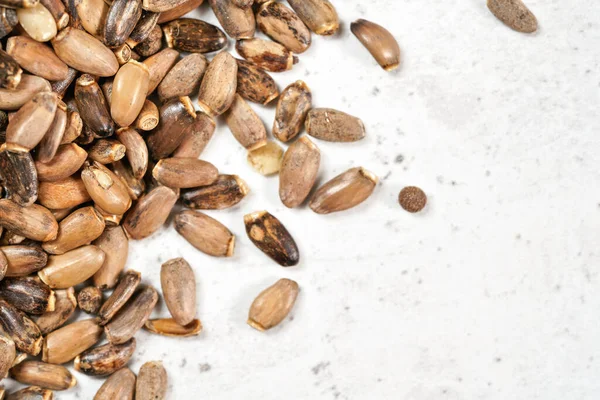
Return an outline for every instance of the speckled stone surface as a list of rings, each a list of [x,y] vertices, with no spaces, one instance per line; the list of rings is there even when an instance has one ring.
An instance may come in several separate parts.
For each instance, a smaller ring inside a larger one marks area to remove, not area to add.
[[[200,337],[177,340],[138,333],[138,348],[130,365],[136,374],[143,361],[162,360],[170,376],[169,399],[334,399],[455,400],[494,399],[593,400],[600,396],[600,252],[598,242],[600,214],[600,9],[596,1],[527,1],[541,24],[537,35],[525,35],[509,30],[488,11],[484,1],[334,0],[344,25],[338,38],[317,37],[291,73],[273,74],[281,88],[300,78],[312,88],[315,106],[336,108],[363,118],[368,134],[362,142],[346,144],[316,142],[322,151],[321,183],[351,167],[362,165],[382,178],[370,200],[348,212],[326,216],[316,215],[306,207],[289,211],[278,201],[278,178],[262,178],[247,165],[245,151],[234,139],[222,121],[204,156],[224,173],[237,173],[250,184],[251,194],[234,209],[207,213],[227,225],[239,238],[233,259],[213,259],[195,250],[170,227],[143,241],[132,244],[128,267],[142,271],[144,281],[159,286],[160,263],[183,255],[195,270],[198,289],[198,315],[205,328]],[[299,244],[302,260],[296,268],[282,269],[254,247],[244,233],[243,214],[266,208],[283,222]],[[302,290],[290,318],[269,333],[259,333],[246,325],[247,310],[257,293],[283,276],[298,281]],[[404,55],[400,70],[384,73],[349,31],[349,22],[362,17],[385,25],[397,37]],[[424,212],[413,215],[402,210],[397,203],[399,189],[409,184],[423,188],[430,199]],[[91,399],[103,381],[77,374],[78,388],[56,396],[60,399]],[[270,129],[275,109],[253,105]],[[194,14],[216,23],[206,4]],[[153,316],[169,316],[161,300]]]

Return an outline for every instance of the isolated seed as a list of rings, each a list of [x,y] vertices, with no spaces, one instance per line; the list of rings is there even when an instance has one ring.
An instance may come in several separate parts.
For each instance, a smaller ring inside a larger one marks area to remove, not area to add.
[[[126,148],[122,143],[116,140],[110,139],[98,139],[89,149],[89,158],[101,164],[108,164],[112,163],[121,159],[125,156]]]
[[[42,388],[35,386],[31,386],[14,392],[7,396],[6,400],[53,400],[53,392],[50,390]]]
[[[150,75],[148,67],[145,64],[132,60],[120,68],[115,77],[113,82],[111,98],[111,114],[116,123],[125,127],[131,125],[135,120],[139,114],[143,106],[150,83]]]
[[[160,13],[144,10],[143,9],[141,16],[132,32],[130,33],[129,37],[125,42],[132,48],[136,46],[148,38],[154,29],[157,25],[158,20],[160,16]]]
[[[197,53],[208,53],[218,51],[224,48],[227,44],[227,39],[224,33],[217,27],[201,20],[186,18],[181,18],[166,24],[162,27],[167,45],[171,48],[184,52]]]
[[[161,24],[174,20],[183,16],[189,12],[197,8],[202,4],[204,0],[186,0],[173,7],[168,10],[161,12],[158,23]]]
[[[46,267],[38,272],[40,279],[49,286],[54,289],[65,289],[83,282],[95,274],[104,262],[105,254],[102,250],[95,246],[90,245],[78,248],[61,255],[54,255],[49,257]]]
[[[115,75],[119,68],[119,64],[113,52],[98,40],[84,31],[68,27],[60,32],[52,41],[52,44],[56,53],[60,59],[73,68],[84,73],[103,77],[107,77]]]
[[[38,162],[50,162],[54,157],[62,141],[66,128],[68,120],[67,115],[67,107],[65,103],[59,100],[54,118],[52,123],[39,145],[36,153]]]
[[[165,336],[176,337],[186,337],[198,335],[202,330],[202,323],[197,319],[191,320],[193,321],[184,326],[178,324],[174,319],[169,318],[167,319],[156,319],[147,321],[144,327],[147,330],[153,333]]]
[[[139,272],[132,270],[127,270],[121,277],[118,284],[112,294],[103,304],[98,313],[100,320],[100,324],[104,325],[109,322],[116,313],[121,309],[134,293],[141,279],[141,275]]]
[[[244,60],[236,60],[238,65],[237,80],[237,93],[246,99],[255,102],[266,105],[279,96],[279,92],[276,84],[272,77],[265,71]]]
[[[218,171],[216,167],[208,162],[192,158],[167,158],[159,161],[153,169],[153,177],[161,184],[173,188],[189,188],[209,185],[215,182],[218,177]]]
[[[283,267],[295,266],[299,261],[299,252],[296,243],[285,227],[276,217],[265,211],[260,211],[244,215],[244,221],[248,236],[255,245],[263,252]]]
[[[264,331],[276,326],[284,320],[290,312],[294,305],[299,291],[299,286],[295,281],[288,279],[281,279],[273,285],[261,292],[253,302],[250,308],[248,320],[248,324],[252,327],[260,331]]]
[[[153,159],[157,160],[167,158],[181,143],[189,130],[191,129],[196,117],[196,113],[189,97],[180,97],[182,98],[173,99],[164,104],[160,108],[160,119],[159,124],[149,135],[147,141],[148,148]]]
[[[148,68],[149,74],[149,81],[147,95],[151,94],[158,86],[162,80],[177,61],[179,56],[179,52],[170,48],[166,48],[143,61],[143,64]]]
[[[9,246],[0,246],[0,250],[6,258],[8,264],[5,275],[7,277],[15,277],[26,276],[41,269],[46,265],[48,256],[40,247],[21,245],[13,245]]]
[[[35,278],[27,277],[16,277],[14,278],[6,278],[0,282],[0,298],[4,299],[13,306],[19,310],[28,314],[34,314],[38,315],[55,310],[55,294],[49,287]]]
[[[118,161],[112,164],[114,173],[118,176],[125,185],[132,200],[137,200],[145,192],[146,186],[144,180],[139,180],[134,177],[130,167],[124,162]]]
[[[117,47],[125,43],[126,40],[135,27],[141,16],[142,11],[141,4],[142,0],[113,0],[108,12],[104,28],[104,40],[106,45],[110,47]]]
[[[230,130],[238,142],[247,149],[251,151],[264,146],[267,144],[267,135],[265,126],[256,113],[240,95],[236,94],[234,100],[225,117],[226,122]]]
[[[28,150],[32,149],[38,145],[50,127],[54,119],[58,102],[58,98],[53,92],[43,92],[35,95],[24,105],[17,112],[9,121],[6,132],[6,142],[12,144],[16,144]]]
[[[0,9],[0,38],[3,38],[12,32],[14,28],[18,23],[18,20],[16,10],[8,8],[3,6]],[[199,1],[202,2],[202,0]]]
[[[47,389],[60,391],[69,389],[75,386],[77,382],[70,372],[65,366],[50,364],[38,361],[29,360],[20,363],[10,370],[10,376],[21,384],[32,385],[42,387]]]
[[[0,179],[6,191],[6,197],[21,206],[25,207],[31,205],[37,200],[38,194],[38,180],[35,165],[30,153],[26,149],[20,148],[13,150],[8,149],[5,143],[0,148]]]
[[[133,338],[128,341],[120,345],[107,344],[84,352],[76,357],[74,361],[75,370],[91,376],[102,376],[109,375],[125,366],[135,351],[137,341]]]
[[[303,136],[289,147],[284,156],[279,176],[279,195],[282,202],[287,208],[293,208],[301,205],[308,196],[314,185],[318,174],[320,163],[320,151],[318,147],[306,137]]]
[[[124,269],[128,254],[128,240],[122,228],[119,226],[115,227],[107,227],[99,238],[92,243],[105,252],[105,259],[103,264],[93,277],[94,285],[102,290],[112,289],[116,285],[120,273]]]
[[[309,112],[306,118],[305,127],[308,134],[318,139],[333,142],[352,142],[360,140],[365,137],[365,127],[361,120],[348,114],[333,109],[325,108],[312,108]]]
[[[245,39],[254,37],[256,23],[253,11],[250,7],[241,8],[236,5],[230,0],[209,0],[210,5],[220,24],[228,35],[234,39]]]
[[[148,319],[158,299],[158,294],[154,288],[150,287],[146,287],[138,292],[104,328],[108,341],[113,344],[121,344],[126,342],[133,337],[136,333],[145,323]]]
[[[16,356],[16,352],[15,345],[14,341],[8,337],[0,333],[0,379],[3,379],[7,374],[12,365],[14,360]]]
[[[95,162],[92,164],[86,163],[82,172],[81,177],[87,191],[96,204],[103,210],[110,214],[121,215],[125,213],[129,208],[131,204],[131,200],[126,187],[118,177],[111,171],[99,163]]]
[[[67,78],[69,73],[69,69],[67,65],[59,59],[51,48],[44,44],[25,36],[14,36],[9,38],[6,44],[6,52],[14,58],[19,64],[23,68],[31,73],[52,81],[59,81]]]
[[[208,63],[204,55],[196,53],[182,58],[167,74],[158,86],[158,93],[160,100],[164,102],[169,99],[184,96],[190,96],[198,90],[202,78],[207,67]]]
[[[164,300],[174,320],[181,325],[186,325],[192,322],[196,313],[196,283],[193,270],[187,262],[182,258],[177,258],[168,261],[162,264],[160,276]]]
[[[77,139],[78,139],[82,132],[83,128],[83,122],[80,115],[78,111],[73,111],[67,110],[67,125],[62,139],[61,144],[66,144],[71,143]]]
[[[55,295],[55,311],[47,312],[38,317],[35,322],[41,331],[42,335],[46,335],[61,327],[73,314],[76,308],[77,304],[75,296],[75,292],[73,288],[71,288],[64,290],[58,290],[54,291]]]
[[[88,74],[85,74],[76,80],[75,93],[75,98],[80,115],[85,125],[99,137],[104,138],[110,136],[114,133],[114,123],[109,111],[107,102],[98,84],[94,79],[94,77]]]
[[[295,13],[283,4],[278,2],[267,2],[260,7],[256,17],[259,29],[273,40],[283,45],[290,50],[297,54],[302,53],[307,50],[311,43],[311,34],[309,30]]]
[[[50,333],[45,337],[42,354],[42,361],[53,364],[63,364],[71,360],[98,342],[102,336],[102,329],[94,318],[71,323]]]
[[[319,35],[334,35],[339,29],[339,21],[337,13],[333,5],[327,0],[292,0],[288,2],[292,8],[311,31]]]
[[[234,100],[237,86],[237,76],[238,66],[235,59],[228,52],[221,52],[214,57],[206,71],[205,75],[201,83],[198,99],[198,103],[202,111],[213,117],[222,114],[228,110]]]
[[[156,25],[151,31],[147,38],[135,46],[134,52],[140,56],[144,57],[148,57],[153,55],[160,51],[162,47],[162,42],[163,32],[160,26]]]
[[[6,199],[0,199],[0,225],[7,229],[9,229],[20,235],[33,240],[40,241],[46,241],[56,239],[58,228],[58,224],[50,212],[45,208],[36,204],[26,207],[22,207],[10,200]]]
[[[56,23],[51,13],[40,3],[30,8],[23,8],[17,9],[17,15],[20,24],[24,31],[33,39],[39,42],[45,42],[54,38],[57,34],[57,28]]]
[[[206,254],[217,257],[232,257],[235,245],[235,237],[228,228],[216,220],[202,213],[189,210],[184,210],[175,215],[174,222],[175,228],[179,234],[183,236],[186,240],[196,248]]]
[[[489,9],[498,19],[511,28],[516,31],[524,33],[532,33],[536,31],[538,24],[535,16],[521,0],[488,0],[487,3]]]
[[[219,175],[217,181],[211,185],[185,191],[182,195],[183,202],[187,207],[195,209],[214,210],[229,208],[237,204],[248,194],[249,190],[248,186],[242,179],[235,175]]]
[[[111,375],[109,377],[100,388],[94,397],[94,400],[112,400],[116,399],[123,400],[134,400],[134,396],[136,377],[129,369],[125,367],[117,371]]]
[[[74,175],[59,181],[47,182],[40,182],[39,187],[38,202],[49,209],[61,209],[72,208],[91,200],[82,179]]]
[[[23,72],[18,63],[12,56],[1,50],[0,47],[0,87],[5,88],[11,90],[16,89],[20,82]]]
[[[312,105],[312,94],[308,86],[302,81],[298,81],[286,87],[279,97],[276,112],[275,120],[272,131],[274,136],[283,142],[288,142],[297,136],[301,129],[307,115]]]
[[[280,72],[292,69],[296,61],[291,51],[286,48],[282,45],[278,43],[258,38],[252,38],[250,39],[244,39],[236,41],[236,51],[245,59],[258,67],[271,72]]]
[[[247,158],[249,164],[259,173],[266,176],[275,174],[279,172],[284,153],[282,148],[277,143],[269,140],[266,145],[252,151],[249,151]]]
[[[149,131],[155,129],[159,122],[159,111],[157,106],[151,101],[146,99],[142,108],[133,125],[136,128],[145,131]]]
[[[104,0],[82,0],[75,2],[76,12],[80,19],[82,27],[89,33],[94,36],[102,36],[105,22],[108,14],[109,6]]]
[[[42,339],[40,331],[36,324],[23,313],[19,311],[13,306],[9,304],[6,300],[0,298],[0,326],[7,335],[9,335],[14,342],[17,350],[35,356],[40,352]]]
[[[351,31],[367,49],[384,70],[389,71],[396,69],[399,65],[400,61],[400,49],[396,40],[390,32],[381,26],[372,22],[363,19],[359,19],[351,24]]]
[[[215,132],[216,124],[212,118],[203,112],[197,112],[196,118],[184,135],[184,137],[181,143],[173,153],[172,156],[177,157],[198,158],[202,153]]]
[[[62,99],[65,95],[70,86],[77,76],[78,72],[74,69],[69,67],[67,69],[67,75],[64,79],[57,81],[53,81],[51,85],[52,91],[56,93],[58,97]],[[70,0],[73,1],[75,0]]]
[[[148,237],[157,231],[166,221],[172,208],[175,204],[178,198],[179,192],[165,186],[157,186],[141,197],[127,215],[123,224],[123,227],[130,238],[138,240]]]
[[[51,92],[51,84],[46,80],[37,76],[23,74],[19,84],[15,90],[0,88],[0,109],[7,111],[19,110],[23,105],[27,103],[40,92]]]
[[[352,168],[329,181],[319,188],[312,197],[310,204],[310,208],[315,212],[319,214],[326,214],[346,210],[356,206],[366,200],[373,192],[379,179],[372,173],[359,166],[358,168]]]
[[[403,209],[411,213],[416,213],[422,210],[426,206],[427,200],[427,196],[419,187],[409,186],[402,189],[399,194],[399,203]]]
[[[166,371],[160,361],[151,361],[142,365],[138,374],[136,385],[136,400],[164,400],[165,398],[168,385]]]

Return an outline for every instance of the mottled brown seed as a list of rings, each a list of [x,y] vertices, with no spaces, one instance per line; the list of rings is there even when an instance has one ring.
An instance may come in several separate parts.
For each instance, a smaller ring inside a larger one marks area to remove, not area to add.
[[[166,48],[144,60],[143,63],[148,68],[149,74],[149,81],[147,95],[151,94],[158,86],[162,80],[176,63],[179,56],[179,52],[170,48]]]
[[[83,282],[95,274],[104,262],[105,254],[102,250],[95,246],[91,245],[78,248],[61,255],[54,255],[49,257],[46,267],[38,272],[40,279],[49,286],[54,289],[65,289]]]
[[[20,82],[16,89],[13,90],[0,88],[0,109],[7,111],[12,111],[20,109],[20,108],[31,100],[40,92],[51,92],[51,84],[46,80],[37,76],[23,74]]]
[[[162,27],[167,45],[171,48],[184,52],[197,53],[208,53],[218,51],[227,46],[227,39],[224,33],[217,27],[201,20],[186,18],[181,18],[166,24]]]
[[[6,400],[53,400],[53,392],[50,390],[38,387],[39,386],[31,386],[12,393],[7,396]]]
[[[10,370],[10,376],[21,384],[32,385],[42,387],[47,389],[60,391],[69,389],[75,386],[77,382],[70,372],[66,367],[60,365],[50,364],[38,361],[30,360],[19,363]]]
[[[166,393],[168,386],[167,377],[167,373],[160,361],[154,361],[150,362],[146,362],[140,369],[136,384],[136,400],[164,400],[166,397]]]
[[[293,208],[301,205],[308,196],[314,185],[318,174],[320,163],[320,151],[318,147],[306,137],[301,137],[288,148],[284,156],[279,176],[279,195],[282,202],[287,208]]]
[[[134,60],[131,60],[120,68],[113,81],[111,97],[111,114],[115,122],[121,126],[126,127],[132,124],[139,114],[144,104],[145,99],[149,89],[150,81],[150,73],[147,66]]]
[[[310,47],[311,41],[311,34],[309,30],[295,13],[282,3],[271,1],[262,5],[257,14],[256,19],[259,29],[273,40],[283,45],[290,50],[298,54],[302,53]]]
[[[131,49],[127,44],[123,44],[113,49],[113,53],[114,53],[120,66],[121,65],[122,66],[127,63],[132,59],[131,56]]]
[[[55,239],[58,231],[58,224],[51,213],[45,208],[36,204],[26,207],[22,207],[10,200],[6,199],[0,199],[0,223],[4,228],[9,229],[20,235],[33,240],[40,241],[46,241]]]
[[[100,139],[95,141],[88,151],[89,158],[101,164],[109,164],[119,160],[125,156],[126,148],[121,142],[113,139]]]
[[[0,282],[0,298],[2,298],[19,310],[28,314],[40,315],[46,312],[54,311],[55,307],[55,294],[49,287],[35,278],[27,277],[16,277],[14,278],[6,278]]]
[[[181,325],[186,325],[192,322],[196,313],[196,283],[193,270],[187,262],[182,258],[177,258],[168,261],[162,264],[160,276],[164,300],[174,320]]]
[[[248,186],[242,179],[235,175],[219,175],[217,181],[211,185],[185,191],[181,196],[185,205],[190,208],[196,209],[213,210],[223,209],[231,207],[237,204],[248,194],[249,190]]]
[[[383,27],[374,23],[363,19],[359,19],[351,24],[351,31],[367,49],[384,70],[389,71],[396,69],[399,65],[400,61],[400,49],[396,40],[390,32]]]
[[[154,129],[158,125],[159,121],[159,112],[158,108],[155,103],[147,99],[146,99],[142,108],[133,125],[136,128],[145,131],[150,131]]]
[[[336,11],[333,5],[327,0],[292,0],[287,1],[298,16],[311,31],[319,35],[334,35],[339,29],[339,19]]]
[[[36,152],[37,160],[41,162],[50,162],[54,157],[62,141],[66,128],[68,120],[67,107],[65,103],[61,101],[59,101],[53,121],[40,143]]]
[[[3,38],[12,32],[14,28],[18,25],[18,20],[16,10],[8,8],[2,6],[0,9],[0,38]],[[202,2],[202,0],[199,1]]]
[[[35,356],[41,351],[42,339],[41,333],[36,324],[23,313],[19,311],[13,306],[9,304],[6,300],[0,298],[0,326],[3,330],[14,342],[17,350]]]
[[[125,43],[125,42],[135,27],[141,16],[142,12],[142,0],[113,0],[108,11],[104,27],[104,42],[109,47],[117,47]]]
[[[163,33],[161,27],[157,25],[151,31],[147,38],[134,47],[134,52],[140,56],[144,57],[148,57],[153,55],[160,51],[162,47],[162,41]]]
[[[192,158],[167,158],[159,161],[154,168],[152,172],[154,178],[161,184],[173,188],[189,188],[209,185],[215,182],[218,177],[218,169],[212,164],[205,161]]]
[[[206,254],[217,257],[229,257],[233,256],[235,245],[235,237],[230,230],[218,221],[202,213],[189,210],[184,210],[175,215],[174,222],[175,228],[179,234],[183,236],[186,240],[196,248]]]
[[[42,4],[38,4],[33,7],[17,9],[17,16],[19,20],[19,24],[23,31],[33,39],[40,42],[45,42],[54,38],[57,34],[57,25],[52,15],[46,7]]]
[[[127,270],[121,277],[111,296],[104,302],[98,313],[100,320],[100,324],[104,325],[110,321],[114,316],[126,303],[134,293],[141,280],[141,275],[139,272],[132,270]]]
[[[143,9],[141,16],[126,42],[131,48],[136,46],[145,40],[149,37],[151,33],[157,25],[158,20],[160,16],[160,13],[144,10]]]
[[[54,291],[55,295],[55,311],[47,312],[38,317],[35,321],[43,335],[46,335],[61,327],[73,314],[76,309],[77,304],[75,296],[75,292],[73,288],[71,288],[64,290],[58,290]]]
[[[377,176],[361,167],[356,168],[352,168],[330,180],[318,189],[311,198],[310,207],[313,211],[319,214],[326,214],[346,210],[354,207],[366,200],[373,192],[377,184],[378,180]]]
[[[161,101],[165,101],[172,98],[186,96],[190,96],[198,90],[202,78],[207,67],[208,63],[204,55],[196,53],[182,58],[167,74],[158,87],[158,94]]]
[[[181,17],[200,6],[205,0],[185,0],[185,1],[170,9],[161,13],[158,22],[160,24],[166,23]]]
[[[118,345],[108,344],[88,350],[77,356],[74,361],[74,366],[75,370],[91,376],[103,376],[110,375],[126,365],[136,348],[136,339],[132,337],[129,341]]]
[[[427,197],[425,193],[419,187],[409,186],[402,189],[399,194],[399,203],[403,209],[411,213],[416,213],[424,209],[427,203]]]
[[[121,215],[125,213],[131,205],[131,199],[124,183],[111,171],[99,163],[95,162],[91,164],[87,162],[82,172],[81,177],[89,195],[100,208],[110,214]]]
[[[112,164],[113,171],[121,180],[126,186],[129,194],[132,200],[137,200],[145,191],[146,186],[144,180],[139,180],[134,177],[130,167],[124,162],[118,161]]]
[[[240,95],[236,94],[234,100],[225,117],[225,120],[231,132],[238,142],[248,150],[251,151],[266,145],[267,141],[267,136],[266,129],[260,118],[256,113]]]
[[[238,67],[237,78],[237,93],[246,99],[261,104],[266,105],[279,96],[279,92],[276,84],[272,77],[267,72],[244,60],[237,60]]]
[[[105,260],[101,267],[95,274],[93,278],[94,285],[102,290],[112,289],[117,283],[119,275],[124,268],[127,260],[129,243],[127,238],[121,226],[107,227],[104,232],[93,244],[105,252]]]
[[[126,146],[126,156],[129,162],[134,178],[138,179],[142,179],[146,173],[149,158],[147,145],[143,138],[135,129],[129,128],[122,128],[117,131],[117,139]]]
[[[272,132],[274,136],[283,142],[288,142],[297,136],[301,129],[307,115],[312,105],[312,94],[309,87],[302,81],[298,81],[286,87],[279,97]]]
[[[255,17],[253,11],[250,7],[239,7],[231,0],[209,0],[209,3],[220,24],[228,35],[234,39],[245,39],[254,37],[256,24]]]
[[[138,240],[151,236],[154,233],[165,223],[170,213],[178,198],[179,192],[165,186],[157,186],[141,197],[127,215],[124,221],[123,226],[124,230],[131,239]]]
[[[150,11],[155,12],[169,11],[171,9],[185,3],[185,0],[143,0],[143,8]]]
[[[305,126],[307,133],[317,139],[333,142],[352,142],[360,140],[365,137],[365,128],[363,122],[358,118],[337,110],[326,108],[312,108],[306,117]]]
[[[9,230],[5,231],[0,242],[3,245],[13,245],[20,244],[26,240],[27,238]]]
[[[33,160],[30,153],[26,149],[20,148],[13,150],[8,149],[5,143],[0,148],[0,181],[6,192],[6,197],[19,205],[24,207],[32,205],[37,199],[38,195],[38,182],[37,171]]]
[[[6,132],[6,142],[12,144],[16,144],[28,150],[32,149],[38,145],[50,127],[54,119],[58,102],[58,97],[53,92],[43,92],[35,95],[25,104],[16,113],[9,121]]]
[[[273,328],[282,322],[290,312],[294,305],[299,291],[299,286],[295,281],[288,279],[281,279],[273,285],[261,292],[251,305],[247,322],[252,327],[260,331],[264,331]]]
[[[248,163],[259,173],[266,176],[276,174],[280,171],[281,164],[284,153],[283,149],[275,141],[268,141],[266,145],[252,151],[249,151],[247,157]]]
[[[13,245],[9,246],[0,246],[0,249],[6,258],[8,264],[5,276],[8,277],[13,277],[26,276],[41,269],[46,265],[48,256],[40,247],[24,245]]]
[[[107,102],[102,91],[92,75],[85,74],[76,80],[75,93],[75,98],[80,115],[85,125],[99,137],[104,138],[112,135],[115,129],[113,120],[110,114]]]
[[[78,111],[72,111],[68,110],[67,121],[67,125],[63,137],[61,144],[66,144],[71,143],[78,139],[82,132],[83,128],[83,122],[80,115]]]
[[[179,157],[198,158],[202,153],[215,132],[216,124],[212,118],[203,112],[197,112],[196,118],[188,130],[187,130],[181,143],[173,153],[172,157]]]
[[[111,375],[109,377],[103,384],[95,395],[93,400],[113,400],[117,399],[122,400],[134,400],[134,396],[136,377],[132,371],[125,367],[117,371]]]
[[[75,8],[80,20],[82,27],[90,34],[98,37],[102,36],[104,26],[110,5],[103,0],[80,0],[75,2]]]
[[[160,118],[158,126],[149,134],[147,141],[148,148],[153,159],[157,160],[169,157],[172,152],[176,150],[183,140],[186,134],[192,127],[196,117],[196,113],[189,97],[180,97],[182,98],[173,99],[164,104],[160,108]]]
[[[0,332],[0,380],[4,378],[7,374],[12,365],[14,360],[16,356],[16,350],[14,341]]]
[[[212,117],[222,114],[228,110],[234,100],[237,87],[238,64],[233,56],[226,52],[221,52],[215,56],[209,65],[202,80],[199,92],[198,101],[201,110]]]
[[[160,319],[148,320],[145,324],[144,328],[148,331],[160,335],[172,337],[186,337],[198,335],[202,330],[202,323],[197,319],[191,320],[193,321],[184,326],[180,325],[173,319],[168,318],[166,319]]]
[[[16,60],[22,68],[33,74],[51,81],[59,81],[67,78],[69,73],[69,69],[67,65],[59,59],[51,48],[44,44],[25,36],[14,36],[9,38],[6,44],[6,52]]]
[[[145,323],[148,319],[158,299],[158,294],[154,288],[147,287],[140,290],[120,311],[104,328],[108,341],[113,344],[121,344],[126,342],[133,337],[136,333]]]
[[[77,300],[80,309],[89,314],[96,314],[99,310],[102,304],[102,292],[96,287],[92,286],[88,286],[83,289],[78,293]]]
[[[98,342],[102,336],[102,329],[98,324],[95,318],[72,323],[56,330],[50,333],[45,337],[42,354],[42,361],[53,364],[63,364],[70,361],[83,352]],[[77,338],[77,340],[72,339]]]
[[[501,21],[512,29],[519,32],[526,33],[532,33],[537,30],[538,24],[536,17],[521,0],[488,0],[487,5],[490,11]]]
[[[258,38],[250,38],[236,41],[236,51],[245,59],[258,67],[271,72],[280,72],[290,70],[295,63],[295,59],[291,51],[286,48],[282,45],[278,43]]]
[[[61,180],[71,176],[81,168],[87,156],[87,152],[75,143],[60,145],[55,156],[50,162],[44,163],[36,161],[35,165],[37,172],[38,180],[43,181],[51,182]]]
[[[62,180],[50,182],[40,182],[39,187],[38,202],[49,209],[59,209],[72,208],[91,200],[82,179],[74,175]]]
[[[79,72],[72,68],[68,67],[67,77],[58,81],[53,81],[51,85],[52,91],[56,93],[58,97],[62,99],[65,95],[70,86],[77,76]],[[75,0],[70,0],[73,1]]]
[[[299,252],[296,244],[294,240],[283,224],[275,217],[266,211],[258,211],[244,216],[244,222],[248,236],[251,240],[260,250],[282,266],[287,267],[297,265],[299,261]]]
[[[238,7],[243,8],[251,7],[254,3],[254,0],[231,0],[232,4],[233,4]]]

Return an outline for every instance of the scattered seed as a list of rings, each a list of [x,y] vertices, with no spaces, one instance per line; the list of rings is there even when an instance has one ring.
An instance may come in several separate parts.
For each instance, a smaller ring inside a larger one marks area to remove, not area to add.
[[[210,185],[188,190],[182,193],[182,198],[184,203],[187,207],[195,209],[214,210],[229,208],[237,204],[249,193],[249,189],[247,185],[242,179],[235,175],[219,175],[215,183]]]
[[[281,279],[273,285],[261,292],[253,302],[250,308],[248,319],[248,324],[252,327],[260,331],[265,331],[281,323],[287,316],[293,307],[295,303],[299,290],[299,286],[295,281],[288,279]]]
[[[427,200],[427,196],[419,187],[409,186],[402,189],[399,194],[399,203],[403,209],[411,213],[416,213],[422,210],[426,206]]]
[[[191,320],[193,321],[184,326],[178,324],[174,319],[169,318],[167,319],[160,319],[148,320],[145,325],[144,328],[150,332],[164,336],[177,337],[186,337],[199,335],[202,330],[202,323],[197,319]]]
[[[375,175],[361,167],[350,169],[329,181],[320,187],[311,198],[310,207],[313,211],[319,214],[327,214],[346,210],[356,206],[366,200],[373,192],[378,181],[378,179]]]
[[[29,360],[20,363],[10,370],[10,377],[23,384],[37,386],[52,390],[58,391],[70,389],[76,385],[77,381],[66,367],[62,366],[38,361]]]
[[[487,5],[489,9],[498,19],[511,28],[516,31],[524,33],[532,33],[536,31],[538,26],[537,20],[535,16],[521,0],[488,0]]]
[[[365,128],[363,122],[358,118],[337,110],[326,108],[313,108],[308,113],[305,123],[307,133],[315,138],[326,141],[335,142],[352,142],[360,140],[365,137]]]
[[[132,296],[141,280],[141,275],[139,272],[132,270],[127,270],[121,277],[111,296],[104,302],[98,313],[100,320],[100,324],[104,325],[109,322],[112,318]]]
[[[263,252],[275,261],[282,266],[287,267],[297,265],[299,261],[299,252],[296,244],[294,240],[283,224],[275,217],[265,211],[259,211],[244,216],[244,222],[248,236],[255,245]]]
[[[165,399],[168,384],[166,371],[160,361],[151,361],[142,365],[138,374],[136,385],[136,400],[161,400]]]
[[[160,276],[164,300],[174,320],[181,325],[186,325],[192,322],[196,313],[196,283],[193,270],[187,262],[182,258],[177,258],[168,261],[162,264]]]
[[[175,217],[174,222],[175,228],[179,234],[183,236],[186,240],[196,248],[206,254],[217,257],[232,257],[235,245],[235,236],[222,224],[218,221],[204,214],[189,210],[179,212]]]
[[[129,400],[133,400],[134,396],[136,377],[132,371],[125,367],[113,373],[103,384],[95,395],[94,400],[112,400],[116,399]]]
[[[134,337],[124,343],[116,345],[110,343],[105,345],[88,350],[77,356],[74,361],[75,370],[91,376],[101,376],[110,375],[126,365],[136,348],[136,341]]]
[[[400,61],[400,49],[396,40],[390,32],[381,26],[372,22],[363,19],[359,19],[351,24],[351,31],[367,49],[384,70],[389,71],[396,69],[399,65]]]
[[[282,142],[288,142],[297,136],[300,131],[308,113],[312,105],[312,93],[306,84],[302,81],[297,81],[284,89],[279,98],[277,106],[275,120],[272,131],[274,136]]]

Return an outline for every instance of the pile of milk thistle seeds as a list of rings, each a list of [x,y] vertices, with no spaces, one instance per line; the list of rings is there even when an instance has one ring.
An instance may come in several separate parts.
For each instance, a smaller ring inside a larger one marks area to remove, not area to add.
[[[221,28],[200,20],[181,17],[199,6],[204,0],[0,0],[0,127],[0,379],[9,377],[29,387],[7,395],[0,385],[0,399],[53,399],[53,392],[72,388],[77,381],[63,364],[73,361],[75,369],[85,374],[108,377],[94,399],[164,399],[167,388],[167,373],[160,362],[146,362],[136,375],[126,366],[136,349],[136,333],[142,328],[157,335],[185,337],[199,334],[203,327],[196,314],[196,284],[193,270],[184,258],[169,260],[160,267],[161,292],[172,318],[149,319],[161,293],[151,286],[141,285],[141,273],[125,269],[129,240],[141,240],[155,233],[166,221],[178,201],[188,208],[173,215],[175,230],[199,251],[214,257],[233,256],[236,238],[224,224],[196,210],[219,210],[237,205],[250,191],[240,176],[222,174],[214,164],[198,159],[215,131],[215,117],[222,115],[235,139],[248,151],[248,163],[262,175],[279,174],[279,199],[291,209],[307,202],[314,213],[326,214],[350,209],[365,201],[373,193],[379,178],[361,166],[354,167],[331,179],[310,195],[319,172],[320,151],[315,141],[352,142],[365,138],[365,126],[359,118],[331,108],[313,108],[311,89],[302,81],[290,83],[281,93],[270,74],[294,68],[300,54],[309,49],[313,35],[335,35],[339,28],[337,12],[329,0],[208,0]],[[297,245],[281,220],[266,211],[254,211],[244,216],[247,235],[257,248],[284,268],[298,264],[300,257]],[[280,324],[292,310],[299,291],[298,283],[283,278],[261,292],[250,306],[247,324],[261,332]],[[401,50],[393,36],[384,28],[362,18],[351,24],[351,31],[386,71],[398,68]],[[538,21],[520,0],[488,0],[488,7],[498,19],[519,32],[534,32]],[[420,188],[406,187],[399,194],[399,204],[410,213],[422,211],[428,198]],[[265,105],[278,99],[271,138],[249,102]],[[232,37],[239,59],[224,50]],[[78,308],[90,318],[70,323]],[[254,37],[257,28],[272,40]],[[286,151],[277,142],[290,143]]]

